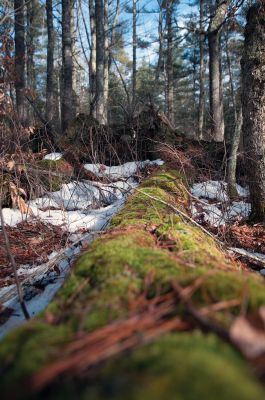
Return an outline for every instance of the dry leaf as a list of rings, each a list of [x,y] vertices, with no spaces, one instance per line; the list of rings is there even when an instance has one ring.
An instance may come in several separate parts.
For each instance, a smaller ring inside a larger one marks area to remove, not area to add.
[[[12,159],[10,162],[9,160],[6,164],[6,166],[10,172],[14,167],[15,165],[15,163]]]
[[[26,192],[21,188],[17,188],[15,184],[12,182],[9,183],[10,189],[10,194],[13,208],[18,207],[21,212],[21,213],[26,214],[32,215],[33,213],[30,207],[26,204],[24,199],[21,197],[19,193],[26,195]]]
[[[252,359],[261,356],[265,354],[265,307],[261,307],[257,315],[248,318],[244,317],[238,317],[234,322],[231,327],[230,332],[230,337],[232,340],[246,357]]]

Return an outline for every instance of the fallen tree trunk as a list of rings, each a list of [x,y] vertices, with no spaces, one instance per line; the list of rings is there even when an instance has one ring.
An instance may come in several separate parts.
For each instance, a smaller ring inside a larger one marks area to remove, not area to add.
[[[181,214],[189,214],[189,200],[183,177],[176,171],[169,171],[165,167],[141,184],[140,188],[129,198],[125,206],[113,219],[107,232],[95,241],[91,246],[77,261],[72,273],[44,313],[10,334],[0,345],[1,393],[13,398],[44,398],[135,399],[173,399],[215,398],[218,392],[218,399],[264,399],[263,388],[249,369],[241,345],[231,333],[231,329],[243,311],[248,317],[265,304],[264,283],[258,276],[240,271],[239,266],[226,257],[212,238],[183,218]],[[262,359],[262,354],[255,353],[252,362]],[[174,209],[178,209],[182,212],[177,215]],[[14,381],[19,390],[14,389]]]

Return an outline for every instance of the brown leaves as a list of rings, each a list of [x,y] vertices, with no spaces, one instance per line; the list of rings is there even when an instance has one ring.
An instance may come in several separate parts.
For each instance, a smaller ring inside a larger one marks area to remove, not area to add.
[[[246,358],[251,359],[256,358],[265,355],[265,306],[260,308],[256,314],[248,317],[241,316],[237,318],[232,325],[230,331],[230,335],[231,339],[237,346]]]
[[[52,251],[60,248],[65,245],[67,237],[66,233],[62,231],[60,227],[40,222],[33,223],[29,222],[23,222],[14,227],[6,227],[7,233],[9,238],[11,250],[17,264],[24,264],[41,263],[47,261],[47,255],[51,253]],[[0,231],[0,284],[2,279],[5,281],[12,273],[5,249],[3,233]]]
[[[260,225],[245,225],[247,224],[241,225],[235,224],[228,228],[228,232],[225,233],[227,237],[235,247],[242,247],[248,250],[259,251],[257,252],[265,253],[265,228]]]
[[[24,189],[18,187],[12,182],[9,183],[10,190],[10,194],[12,202],[12,207],[15,208],[17,207],[21,212],[21,213],[25,214],[32,215],[33,213],[31,209],[26,203],[22,196],[22,195],[26,197],[26,193]]]

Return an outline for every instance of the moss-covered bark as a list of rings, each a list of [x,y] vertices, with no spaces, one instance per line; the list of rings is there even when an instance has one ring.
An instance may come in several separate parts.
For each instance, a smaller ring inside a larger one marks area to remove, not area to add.
[[[113,219],[109,231],[93,242],[90,248],[77,261],[72,273],[45,312],[40,316],[11,333],[0,345],[1,393],[11,393],[14,381],[21,388],[16,397],[28,396],[28,379],[50,363],[61,358],[66,344],[80,334],[93,331],[115,320],[128,317],[130,313],[130,304],[144,292],[148,299],[170,290],[172,281],[176,281],[184,287],[194,282],[196,278],[203,276],[203,281],[191,297],[195,307],[207,306],[220,301],[238,299],[238,305],[228,310],[220,311],[214,315],[222,327],[228,328],[243,307],[249,312],[265,304],[264,282],[255,275],[245,273],[227,259],[215,242],[198,228],[187,223],[172,211],[172,207],[146,196],[145,193],[189,213],[189,201],[184,181],[179,173],[164,169],[147,179],[128,200],[125,206]],[[236,351],[213,335],[206,336],[196,332],[173,333],[132,351],[129,356],[123,354],[94,371],[92,379],[62,377],[43,393],[35,397],[55,398],[124,399],[199,399],[263,399],[263,390],[246,363]],[[180,317],[184,316],[183,306],[177,304],[175,313]]]

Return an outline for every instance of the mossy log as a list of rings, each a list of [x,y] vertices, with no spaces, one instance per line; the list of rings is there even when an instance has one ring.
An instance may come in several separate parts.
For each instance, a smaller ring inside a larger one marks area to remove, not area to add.
[[[264,283],[258,276],[241,271],[238,265],[229,260],[212,239],[197,227],[183,220],[167,203],[189,214],[189,199],[184,180],[178,172],[163,168],[141,184],[122,209],[113,219],[107,232],[94,241],[90,248],[79,257],[70,275],[52,302],[42,314],[9,334],[0,345],[0,392],[12,398],[87,399],[171,400],[220,399],[260,400],[264,398],[264,390],[246,361],[233,347],[223,341],[213,333],[203,334],[198,328],[183,332],[173,332],[156,337],[151,343],[135,347],[128,353],[122,352],[115,357],[89,370],[87,374],[62,374],[49,382],[48,386],[38,392],[31,393],[31,387],[37,374],[54,363],[64,359],[66,345],[76,339],[118,320],[124,320],[130,316],[132,304],[142,296],[152,299],[171,290],[173,281],[184,287],[193,284],[198,277],[203,279],[191,296],[192,304],[198,309],[223,301],[237,300],[233,308],[220,310],[213,315],[221,328],[228,329],[244,307],[248,314],[265,304]],[[176,303],[174,317],[186,318],[185,307],[180,303]]]

